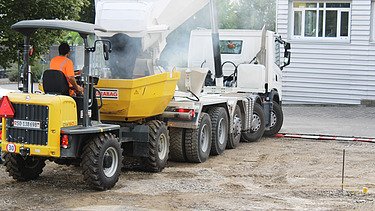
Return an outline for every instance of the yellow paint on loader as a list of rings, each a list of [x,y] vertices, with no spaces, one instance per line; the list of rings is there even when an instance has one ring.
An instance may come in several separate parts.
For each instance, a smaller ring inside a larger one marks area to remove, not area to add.
[[[30,156],[60,157],[60,132],[62,127],[73,126],[77,126],[77,109],[75,101],[70,96],[54,95],[35,94],[19,93],[9,93],[8,96],[11,102],[17,104],[24,104],[33,105],[48,106],[48,145],[37,145],[29,144],[11,143],[15,145],[15,153],[20,153],[20,147],[29,148],[30,150]],[[9,144],[8,140],[6,140],[6,122],[4,117],[1,123],[3,123],[2,128],[2,141],[1,146],[3,152],[7,152],[7,144]],[[23,137],[26,139],[28,137]]]
[[[128,80],[129,79],[100,79],[96,87],[100,90],[103,96],[103,106],[100,110],[100,116],[102,120],[115,121],[126,121],[131,122],[158,115],[163,113],[173,96],[175,91],[177,82],[180,77],[180,72],[176,71],[173,71],[141,78]]]

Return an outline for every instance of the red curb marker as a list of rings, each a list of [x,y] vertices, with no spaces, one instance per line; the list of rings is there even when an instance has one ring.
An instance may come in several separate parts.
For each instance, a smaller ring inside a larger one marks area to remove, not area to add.
[[[276,134],[275,137],[278,138],[283,138],[285,136],[282,134]]]
[[[375,138],[365,138],[351,137],[347,137],[343,136],[341,137],[324,135],[320,135],[302,134],[292,134],[285,133],[281,134],[276,134],[275,137],[278,138],[294,138],[307,139],[318,140],[337,141],[349,141],[360,142],[371,143],[375,143]]]

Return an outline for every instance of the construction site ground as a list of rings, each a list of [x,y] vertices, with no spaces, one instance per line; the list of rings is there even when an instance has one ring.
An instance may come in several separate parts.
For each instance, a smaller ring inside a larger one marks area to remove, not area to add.
[[[244,143],[234,150],[227,150],[223,155],[210,158],[206,163],[200,164],[176,163],[170,162],[167,168],[161,173],[154,174],[150,173],[127,171],[122,172],[119,182],[112,190],[101,192],[92,191],[84,184],[80,168],[71,166],[59,166],[49,161],[40,179],[35,181],[27,182],[16,182],[7,176],[4,165],[0,167],[0,206],[2,210],[39,210],[43,209],[56,210],[68,209],[83,210],[234,210],[282,209],[313,210],[372,210],[375,206],[375,145],[368,143],[324,141],[316,141],[300,139],[288,139],[264,138],[260,141],[255,143]],[[342,150],[346,148],[345,183],[343,192],[341,188]],[[364,187],[368,188],[368,194],[361,193]]]
[[[273,210],[277,209],[314,210],[375,210],[375,143],[328,141],[321,141],[301,139],[273,138],[263,138],[259,141],[254,143],[242,143],[236,150],[226,150],[223,155],[212,157],[206,162],[202,164],[179,163],[169,162],[167,167],[163,172],[154,174],[134,171],[123,171],[117,184],[113,189],[101,192],[91,190],[85,185],[80,167],[68,166],[60,166],[49,161],[38,181],[16,182],[8,176],[4,166],[0,166],[0,210],[153,210]],[[337,106],[284,106],[285,121],[281,133],[315,134],[324,135],[375,138],[375,107],[351,106],[347,107]],[[344,188],[342,192],[342,171],[343,149],[347,150],[344,179]],[[363,194],[364,189],[369,191]]]

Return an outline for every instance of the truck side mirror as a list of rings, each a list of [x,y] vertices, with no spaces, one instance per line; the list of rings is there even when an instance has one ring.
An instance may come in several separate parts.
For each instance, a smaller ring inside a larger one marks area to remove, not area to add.
[[[105,60],[109,60],[110,47],[109,47],[107,43],[103,43],[103,47],[104,57]]]
[[[291,47],[290,43],[286,42],[284,44],[285,53],[284,51],[284,56],[285,60],[283,64],[280,68],[281,70],[285,67],[289,65],[290,65],[291,56],[291,52],[290,51]]]

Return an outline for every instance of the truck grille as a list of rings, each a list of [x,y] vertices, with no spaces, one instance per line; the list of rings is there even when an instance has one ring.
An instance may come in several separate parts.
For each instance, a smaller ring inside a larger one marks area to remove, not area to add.
[[[13,118],[8,118],[6,124],[6,129],[7,139],[9,142],[30,144],[41,145],[47,145],[48,141],[48,106],[33,105],[25,104],[18,104],[12,103],[15,110],[15,114]],[[29,124],[25,124],[29,122],[36,123],[40,128],[33,127]],[[15,119],[19,123],[15,126]],[[25,122],[24,127],[21,123]]]

